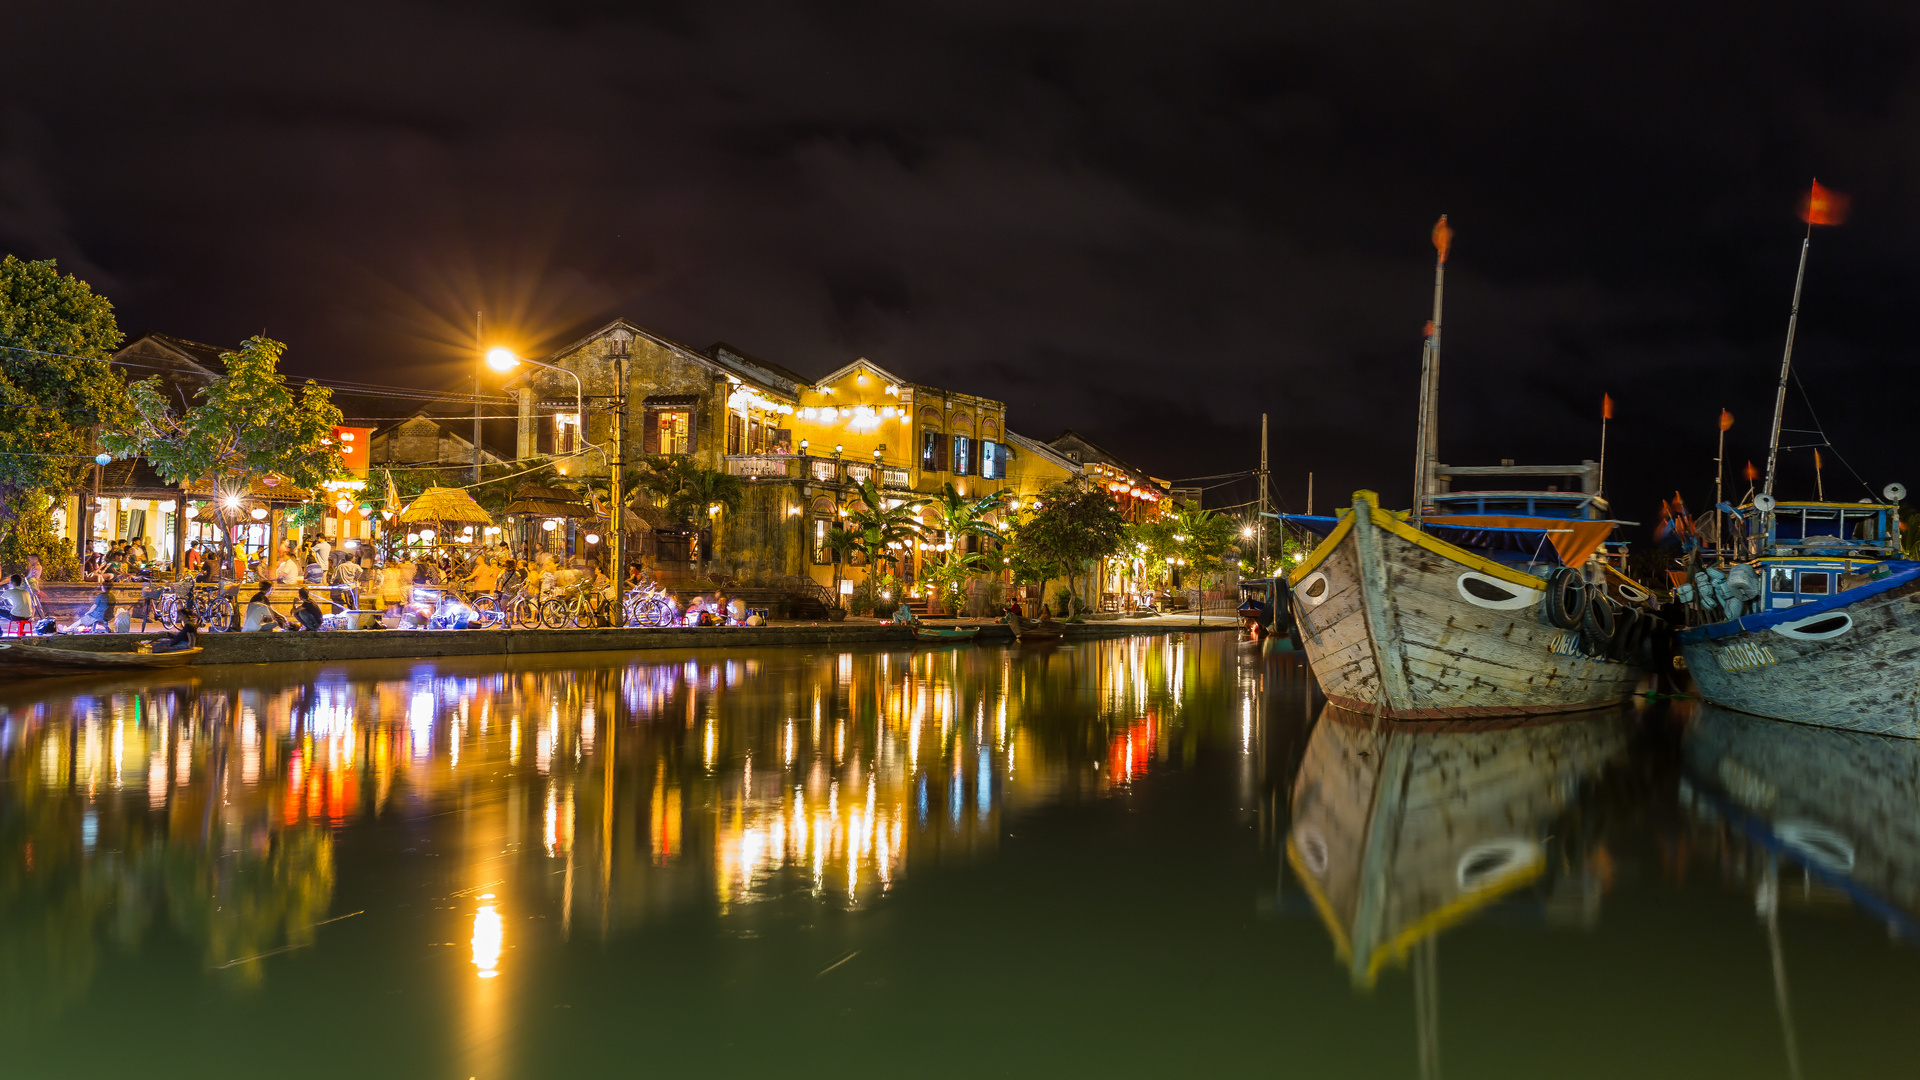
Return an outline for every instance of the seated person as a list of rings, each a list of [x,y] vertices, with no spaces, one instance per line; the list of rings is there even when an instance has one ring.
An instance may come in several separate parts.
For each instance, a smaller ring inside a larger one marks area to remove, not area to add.
[[[197,647],[197,631],[199,627],[198,612],[193,598],[190,593],[183,601],[179,613],[180,627],[168,637],[154,644],[153,651],[157,653],[180,651]]]
[[[443,594],[435,608],[433,618],[433,625],[453,629],[470,629],[473,611],[451,594]]]
[[[113,618],[115,607],[109,583],[102,583],[100,590],[95,595],[90,605],[68,628],[69,632],[82,631],[107,632]]]
[[[271,583],[262,581],[256,592],[245,604],[242,628],[243,632],[250,632],[276,629],[284,620],[270,607]]]
[[[0,619],[7,619],[19,621],[31,621],[34,613],[33,597],[27,588],[23,576],[15,573],[7,579],[4,589],[0,589]]]
[[[306,587],[301,587],[298,592],[298,600],[293,611],[294,618],[301,628],[308,631],[316,631],[322,626],[323,615],[318,605],[311,597]]]

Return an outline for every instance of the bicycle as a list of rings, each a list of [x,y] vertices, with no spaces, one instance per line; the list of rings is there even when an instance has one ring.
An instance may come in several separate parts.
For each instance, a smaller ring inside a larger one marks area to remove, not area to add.
[[[606,599],[597,591],[584,583],[566,587],[557,595],[546,599],[540,606],[540,623],[550,629],[611,626],[611,613]]]
[[[234,614],[233,602],[221,586],[192,584],[188,591],[197,596],[195,606],[201,630],[209,632],[222,632],[230,628]],[[158,590],[143,589],[143,600],[150,602],[152,615],[166,630],[180,629],[183,597],[180,591],[181,582]]]
[[[675,625],[677,618],[677,607],[671,595],[657,585],[649,583],[633,587],[625,595],[623,605],[623,625],[633,627],[665,627]]]

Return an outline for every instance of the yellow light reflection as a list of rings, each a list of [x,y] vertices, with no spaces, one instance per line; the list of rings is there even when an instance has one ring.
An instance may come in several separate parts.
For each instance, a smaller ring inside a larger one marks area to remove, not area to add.
[[[471,941],[472,961],[480,978],[487,979],[496,977],[503,946],[503,922],[496,906],[490,902],[480,906],[475,915]]]

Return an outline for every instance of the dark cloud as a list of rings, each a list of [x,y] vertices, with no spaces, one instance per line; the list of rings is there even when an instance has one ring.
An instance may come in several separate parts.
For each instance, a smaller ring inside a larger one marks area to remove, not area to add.
[[[1165,476],[1212,474],[1253,463],[1260,412],[1269,412],[1282,491],[1297,505],[1311,468],[1321,504],[1364,484],[1405,502],[1421,328],[1431,297],[1431,219],[1445,210],[1459,232],[1449,278],[1442,446],[1452,461],[1577,459],[1597,453],[1600,394],[1620,403],[1609,446],[1611,486],[1634,517],[1663,489],[1707,490],[1717,410],[1737,413],[1730,459],[1761,458],[1800,234],[1791,206],[1811,174],[1855,195],[1856,221],[1815,236],[1799,353],[1821,421],[1874,486],[1911,475],[1896,404],[1916,389],[1904,350],[1920,205],[1908,193],[1920,164],[1920,9],[1890,4],[1102,4],[410,3],[115,5],[78,2],[11,12],[15,51],[0,156],[0,239],[21,255],[56,257],[110,290],[126,324],[227,343],[264,327],[293,345],[289,364],[316,373],[440,386],[467,370],[474,311],[524,349],[558,344],[619,313],[697,346],[721,338],[799,371],[825,372],[860,354],[910,377],[1008,399],[1016,429],[1046,438],[1069,425]],[[1810,460],[1787,463],[1788,491],[1811,483]]]

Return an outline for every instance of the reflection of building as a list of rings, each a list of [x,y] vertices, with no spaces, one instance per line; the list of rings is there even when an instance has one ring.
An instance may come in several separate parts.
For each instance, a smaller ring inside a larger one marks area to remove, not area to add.
[[[1253,697],[1221,675],[1225,635],[1202,642],[1138,637],[1037,654],[995,649],[821,653],[768,649],[730,658],[698,650],[626,664],[613,657],[568,656],[569,668],[498,671],[493,660],[369,661],[314,672],[244,667],[64,690],[0,688],[0,864],[72,869],[48,902],[75,919],[73,934],[95,935],[181,907],[209,966],[248,978],[267,977],[261,957],[314,938],[333,896],[333,838],[360,830],[405,829],[407,848],[379,871],[460,911],[462,960],[476,976],[511,981],[519,936],[537,915],[562,934],[612,935],[676,912],[707,909],[750,923],[793,903],[864,909],[922,867],[990,856],[1010,820],[1061,799],[1098,798],[1140,783],[1203,724],[1252,724]],[[53,878],[0,877],[0,907]]]
[[[1387,962],[1405,962],[1416,945],[1546,876],[1553,865],[1584,860],[1586,853],[1553,827],[1583,786],[1625,751],[1632,716],[1620,713],[1511,728],[1428,731],[1402,724],[1384,726],[1328,706],[1314,730],[1296,776],[1287,857],[1323,919],[1356,985],[1371,986]],[[1596,904],[1598,884],[1575,883],[1585,898]],[[1572,857],[1549,858],[1553,848]]]

